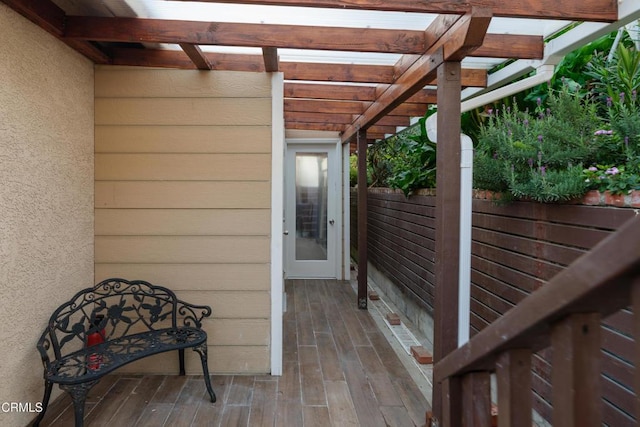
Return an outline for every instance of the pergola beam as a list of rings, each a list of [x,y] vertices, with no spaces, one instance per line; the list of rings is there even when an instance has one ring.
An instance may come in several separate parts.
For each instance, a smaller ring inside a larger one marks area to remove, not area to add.
[[[28,1],[12,0],[1,0],[14,10],[59,39],[95,63],[102,64],[106,64],[110,63],[110,57],[90,42],[81,40],[71,40],[63,37],[64,33],[65,24],[67,17],[64,11],[54,3],[48,0],[32,0]]]
[[[323,100],[366,101],[374,101],[376,98],[376,92],[377,88],[373,86],[362,86],[334,84],[317,84],[286,82],[284,86],[284,94],[285,98],[293,99],[298,98],[304,99]],[[423,89],[408,99],[406,103],[415,103],[432,104],[437,101],[436,90],[432,89]]]
[[[45,30],[59,38],[63,36],[64,32],[64,27],[66,16],[65,12],[54,3],[48,0],[43,0],[39,1],[3,0],[3,2],[19,13]]]
[[[318,123],[330,123],[347,125],[353,122],[353,115],[349,114],[324,113],[306,112],[296,112],[284,111],[284,116],[285,122]]]
[[[504,58],[517,59],[542,59],[544,55],[544,40],[542,36],[523,35],[513,34],[486,34],[483,44],[467,56],[476,57]]]
[[[425,50],[425,41],[424,32],[409,30],[394,30],[367,28],[352,28],[240,23],[210,22],[113,17],[68,16],[63,35],[68,38],[91,41],[135,43],[182,43],[202,45],[218,45],[248,47],[270,47],[364,52],[402,53],[418,53]]]
[[[375,83],[390,84],[395,81],[395,77],[402,74],[397,72],[394,66],[372,65],[344,64],[312,63],[302,63],[282,62],[280,68],[284,73],[286,80],[296,80],[349,83]],[[486,86],[487,78],[487,74],[486,70],[478,69],[462,69],[463,86],[468,87],[482,87]],[[437,85],[437,81],[435,77],[429,80],[425,85]]]
[[[339,132],[343,131],[345,126],[344,124],[328,123],[319,123],[293,122],[285,121],[287,129],[305,130],[326,131],[330,131]]]
[[[435,104],[437,101],[437,91],[434,89],[424,89],[419,91],[407,99],[406,103],[416,103]]]
[[[473,8],[488,8],[495,11],[494,15],[500,17],[539,18],[584,21],[612,22],[617,19],[617,0],[588,0],[574,1],[540,0],[509,1],[499,0],[395,0],[391,2],[383,2],[375,0],[242,0],[247,4],[329,8],[390,11],[443,14],[469,14]],[[194,0],[202,2],[234,3],[234,0]]]
[[[423,55],[409,67],[407,71],[398,78],[395,83],[389,86],[365,112],[346,129],[341,138],[344,143],[349,140],[361,129],[365,129],[370,126],[425,86],[426,82],[433,79],[439,65],[448,60],[461,60],[469,52],[481,45],[492,16],[491,12],[486,9],[475,9],[472,13],[465,16],[455,22],[444,35]]]
[[[313,113],[324,114],[350,114],[359,116],[371,106],[371,102],[328,100],[295,99],[284,98],[284,112],[291,112]],[[402,103],[389,112],[388,116],[420,117],[424,115],[429,105],[425,103]]]
[[[267,72],[277,72],[279,69],[279,63],[277,51],[277,48],[273,47],[262,47],[265,70]]]
[[[374,125],[389,126],[401,126],[405,127],[410,125],[410,116],[391,115],[387,115],[376,122]]]
[[[306,112],[325,113],[330,113],[361,114],[370,106],[371,102],[353,101],[325,100],[293,99],[289,99],[285,98],[284,103],[284,110],[287,111]]]
[[[211,70],[212,66],[200,48],[196,45],[181,43],[180,46],[181,48],[199,70]]]
[[[396,70],[393,66],[322,63],[300,63],[279,61],[279,71],[283,72],[285,80],[299,80],[325,82],[387,84],[393,83]],[[120,65],[194,69],[195,66],[188,56],[181,51],[154,49],[116,48],[111,51],[113,65]],[[261,55],[235,54],[204,52],[205,56],[214,69],[219,70],[265,72],[264,59]],[[462,69],[462,86],[469,87],[485,87],[487,80],[487,71],[482,69]],[[435,77],[426,84],[431,85],[438,85]],[[365,92],[371,89],[360,86]]]
[[[153,49],[124,48],[121,47],[110,50],[113,65],[139,66],[183,69],[195,69],[196,67],[187,55],[183,51],[175,50]],[[256,72],[264,72],[265,69],[262,55],[235,54],[202,52],[215,70],[226,70]]]
[[[369,139],[376,139],[380,137],[380,135],[385,136],[383,135],[390,134],[395,134],[397,130],[395,126],[389,126],[373,125],[367,129],[367,138]],[[376,135],[376,137],[372,138],[371,135]]]
[[[359,117],[359,115],[328,113],[284,111],[285,123],[305,123],[328,124],[342,125],[342,131],[348,125],[352,123],[355,118]],[[410,122],[410,116],[394,115],[388,115],[383,117],[373,125],[398,127],[399,126],[409,126]]]
[[[389,83],[393,81],[393,67],[381,65],[338,64],[324,63],[304,63],[282,62],[280,70],[284,72],[285,80],[299,80],[312,81],[335,82],[370,83],[376,83],[385,82]]]
[[[375,101],[375,86],[361,86],[342,84],[321,84],[285,82],[284,87],[284,98],[291,98],[320,99],[362,101]]]

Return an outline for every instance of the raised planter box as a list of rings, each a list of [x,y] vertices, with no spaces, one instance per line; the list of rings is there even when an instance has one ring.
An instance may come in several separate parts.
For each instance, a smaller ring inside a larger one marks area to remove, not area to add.
[[[582,198],[559,204],[573,204],[593,206],[606,206],[625,207],[640,208],[640,191],[637,190],[629,192],[628,194],[616,195],[608,191],[604,192],[600,192],[596,190],[591,190],[585,194]],[[502,194],[484,190],[473,190],[473,196],[475,199],[494,200],[500,200]],[[430,192],[434,190],[427,190]]]

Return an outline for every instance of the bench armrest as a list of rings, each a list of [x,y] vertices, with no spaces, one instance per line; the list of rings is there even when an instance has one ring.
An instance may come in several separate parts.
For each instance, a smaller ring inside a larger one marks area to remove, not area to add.
[[[37,344],[37,348],[40,354],[41,358],[45,371],[49,370],[51,363],[50,355],[55,359],[54,349],[52,349],[52,345],[51,341],[48,328],[42,335]]]
[[[211,307],[203,305],[194,305],[177,299],[177,320],[183,324],[181,325],[201,328],[201,322],[205,317],[209,317],[212,313]]]

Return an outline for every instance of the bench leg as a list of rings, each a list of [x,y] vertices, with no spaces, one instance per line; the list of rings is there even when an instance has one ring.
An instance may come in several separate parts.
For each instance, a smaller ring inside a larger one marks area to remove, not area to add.
[[[43,418],[47,409],[51,394],[53,385],[53,383],[45,380],[45,388],[44,395],[42,401],[42,410],[34,422],[32,427],[38,427]]]
[[[182,376],[186,375],[185,374],[185,354],[184,349],[180,349],[178,350],[179,356],[179,374]]]
[[[206,342],[202,344],[197,346],[193,350],[199,353],[202,362],[203,374],[205,382],[206,387],[211,399],[211,402],[214,403],[216,402],[216,396],[213,390],[211,383],[208,369],[208,365],[207,346]]]
[[[73,385],[60,385],[60,388],[68,392],[72,398],[74,406],[75,423],[75,427],[83,427],[84,419],[84,410],[86,398],[90,389],[99,381],[97,380]]]

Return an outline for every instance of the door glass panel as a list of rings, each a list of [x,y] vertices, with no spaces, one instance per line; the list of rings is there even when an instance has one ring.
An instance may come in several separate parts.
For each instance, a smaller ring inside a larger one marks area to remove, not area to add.
[[[295,171],[296,181],[296,237],[295,260],[327,260],[327,220],[328,162],[327,153],[296,153]]]

